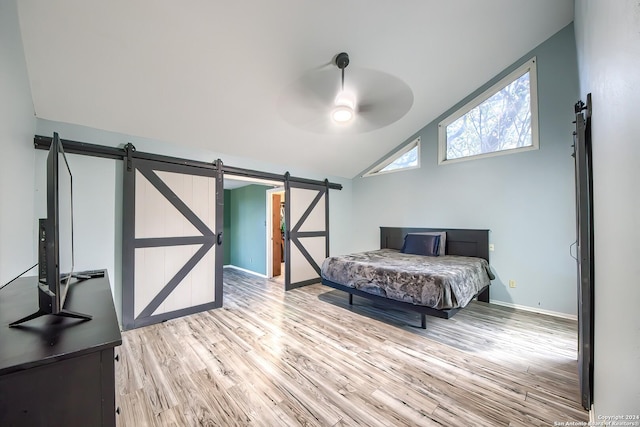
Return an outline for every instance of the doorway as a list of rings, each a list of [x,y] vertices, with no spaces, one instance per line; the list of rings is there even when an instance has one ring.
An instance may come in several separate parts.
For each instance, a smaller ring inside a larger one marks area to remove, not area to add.
[[[266,247],[268,242],[266,237],[267,221],[270,213],[266,208],[264,200],[266,192],[281,186],[281,182],[262,180],[225,174],[224,179],[225,197],[224,208],[225,212],[224,233],[225,268],[234,268],[263,278],[267,277]]]
[[[267,215],[266,238],[267,246],[266,250],[267,256],[266,262],[268,267],[266,277],[284,285],[285,281],[285,243],[284,239],[285,229],[285,206],[286,204],[284,187],[279,187],[266,191],[266,209]]]

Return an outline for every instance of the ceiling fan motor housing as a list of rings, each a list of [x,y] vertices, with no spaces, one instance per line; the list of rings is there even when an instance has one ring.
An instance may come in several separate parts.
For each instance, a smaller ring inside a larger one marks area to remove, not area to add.
[[[349,57],[347,53],[343,52],[336,56],[335,63],[339,69],[343,70],[348,66],[349,62]]]

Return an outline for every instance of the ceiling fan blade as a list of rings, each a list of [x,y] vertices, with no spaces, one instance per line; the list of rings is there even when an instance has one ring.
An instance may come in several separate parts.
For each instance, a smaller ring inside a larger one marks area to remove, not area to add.
[[[365,103],[367,104],[359,104],[357,108],[357,113],[360,114],[366,113],[368,112],[375,111],[375,104],[369,103]]]
[[[386,126],[398,120],[408,112],[413,104],[413,94],[408,85],[398,78],[383,72],[362,68],[350,67],[345,70],[344,90],[353,93],[356,99],[356,116],[351,122],[340,124],[333,122],[330,116],[335,104],[335,98],[341,89],[340,74],[335,66],[327,68],[311,70],[285,88],[278,100],[277,107],[280,114],[287,122],[299,128],[318,133],[340,133],[345,135],[366,132]]]
[[[391,124],[403,117],[409,110],[413,104],[413,95],[411,91],[401,91],[393,93],[380,94],[376,96],[369,97],[359,105],[358,114],[365,116],[371,123],[381,127]]]
[[[294,126],[309,130],[316,131],[317,125],[310,125],[317,122],[318,118],[329,117],[330,112],[339,86],[338,75],[335,69],[311,70],[283,89],[277,103],[277,108],[281,116]]]

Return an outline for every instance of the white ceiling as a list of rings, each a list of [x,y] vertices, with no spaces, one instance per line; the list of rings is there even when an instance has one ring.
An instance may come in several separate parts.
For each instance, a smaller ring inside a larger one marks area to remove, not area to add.
[[[18,4],[26,61],[37,118],[66,122],[184,145],[207,148],[218,153],[263,160],[324,174],[352,178],[534,47],[572,21],[574,0],[272,0],[268,1],[170,0],[20,0]],[[387,73],[408,84],[415,99],[408,113],[390,126],[363,133],[318,134],[294,127],[278,113],[277,103],[287,87],[311,70],[324,68],[341,51],[349,52],[351,65]]]

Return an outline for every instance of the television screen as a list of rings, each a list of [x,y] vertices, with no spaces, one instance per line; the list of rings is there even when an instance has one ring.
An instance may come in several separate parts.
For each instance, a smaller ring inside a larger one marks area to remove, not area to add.
[[[48,314],[84,320],[90,320],[92,316],[71,311],[64,308],[67,293],[72,284],[74,264],[73,221],[73,186],[71,170],[58,134],[54,133],[46,163],[47,173],[47,218],[39,220],[38,239],[39,275],[38,286],[38,311],[23,318],[9,324],[10,327],[18,326],[25,322]]]
[[[72,176],[67,157],[64,152],[61,142],[57,148],[58,173],[57,194],[58,198],[57,202],[58,206],[57,212],[58,228],[58,256],[60,285],[60,307],[62,308],[73,272],[74,266],[73,218],[73,203]]]

